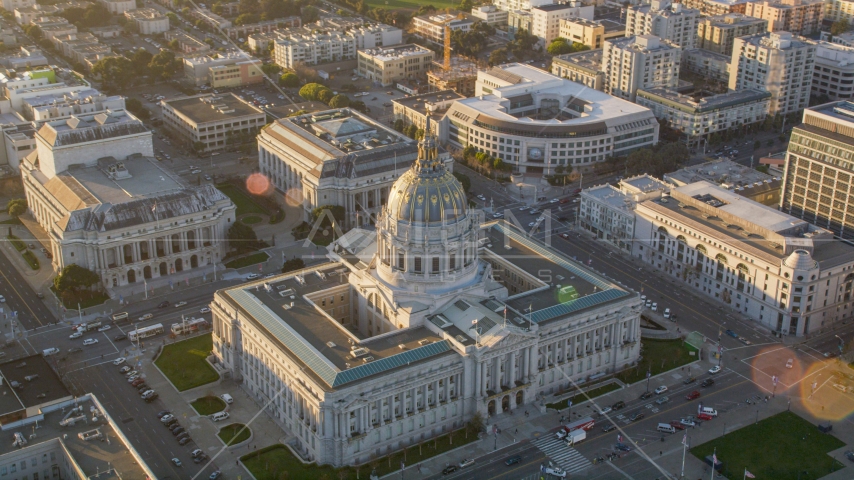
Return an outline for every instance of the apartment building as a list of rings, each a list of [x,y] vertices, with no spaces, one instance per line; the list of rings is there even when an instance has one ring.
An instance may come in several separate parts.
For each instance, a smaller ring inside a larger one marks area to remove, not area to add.
[[[854,240],[854,155],[854,103],[845,100],[804,109],[803,122],[792,130],[785,162],[781,210],[796,217],[830,230],[835,235],[849,241]]]
[[[602,49],[605,40],[612,38],[618,38],[625,35],[625,29],[611,29],[610,25],[601,21],[578,18],[560,19],[559,36],[575,43],[580,43],[592,49]]]
[[[248,83],[259,83],[263,81],[263,77],[257,65],[260,60],[252,59],[242,52],[238,51],[229,51],[221,53],[212,53],[193,56],[187,56],[183,58],[184,71],[186,78],[196,86],[210,84],[213,80],[212,73],[216,72],[218,81],[234,80]],[[236,71],[229,69],[225,70],[220,67],[231,67],[239,64]]]
[[[560,36],[560,23],[561,19],[578,18],[589,20],[593,20],[594,16],[594,5],[584,5],[579,1],[574,0],[566,3],[558,3],[533,7],[530,11],[532,18],[530,33],[539,38],[541,43],[546,46],[553,40]]]
[[[521,10],[528,11],[535,7],[553,4],[555,0],[495,0],[493,3],[494,6],[503,11],[510,12],[516,10]]]
[[[293,34],[275,41],[273,57],[276,64],[285,68],[293,68],[298,64],[314,65],[345,60],[355,59],[357,55],[356,39],[350,34],[339,32],[330,32],[326,33],[314,33],[310,34],[298,33]]]
[[[680,67],[680,71],[686,71],[694,73],[708,79],[720,82],[724,85],[728,85],[730,73],[730,66],[731,58],[732,57],[698,48],[683,51]]]
[[[8,12],[13,12],[17,9],[24,8],[36,5],[36,0],[2,0],[2,8]]]
[[[174,29],[164,33],[164,38],[169,42],[177,40],[179,51],[185,54],[203,53],[208,51],[212,48],[208,44],[189,35],[182,30]]]
[[[704,15],[713,16],[723,15],[731,13],[744,13],[746,6],[749,0],[683,0],[682,3],[688,8],[700,10]]]
[[[161,105],[165,124],[185,140],[186,145],[191,147],[199,143],[204,144],[200,151],[207,152],[224,149],[229,145],[233,145],[243,138],[255,135],[266,122],[266,115],[262,110],[250,104],[231,93],[217,95],[206,94],[172,100],[162,100]]]
[[[735,38],[730,69],[729,88],[733,90],[752,89],[768,90],[772,95],[769,110],[769,115],[786,114],[798,111],[808,107],[814,69],[816,46],[814,42],[787,32],[776,32],[744,37]]]
[[[125,109],[125,97],[119,95],[109,96],[93,89],[88,89],[74,92],[58,94],[47,93],[43,95],[28,98],[23,101],[21,112],[23,116],[39,125],[47,121],[51,121],[76,115],[78,116],[92,114],[108,110],[117,111]]]
[[[676,88],[678,81],[682,49],[676,45],[652,35],[639,35],[625,38],[607,40],[603,49],[602,70],[605,75],[605,92],[630,101],[634,101],[637,90],[658,87]]]
[[[602,61],[603,49],[592,50],[556,56],[552,58],[551,69],[551,73],[555,75],[589,87],[599,91],[604,91],[605,85],[605,74],[602,70]]]
[[[210,84],[212,88],[226,88],[243,86],[263,83],[264,76],[261,67],[263,63],[260,59],[250,58],[230,64],[213,65],[209,67],[209,72]]]
[[[169,18],[162,14],[157,10],[153,8],[138,9],[130,10],[124,13],[126,18],[135,25],[136,29],[140,34],[147,35],[152,35],[167,32],[170,28]]]
[[[415,44],[405,44],[389,47],[380,47],[358,51],[358,69],[359,75],[375,82],[379,82],[383,86],[389,86],[401,80],[424,78],[433,60],[434,55],[433,51]]]
[[[823,15],[825,20],[829,22],[835,22],[841,20],[847,20],[850,24],[854,23],[854,0],[828,0],[824,2],[824,8]]]
[[[801,35],[810,35],[820,31],[824,8],[824,0],[780,0],[776,1],[762,0],[764,1],[746,2],[745,7],[745,15],[768,20],[768,31],[774,32],[783,31]]]
[[[292,16],[254,23],[235,25],[223,29],[224,34],[233,40],[238,40],[242,38],[246,38],[253,34],[262,34],[274,32],[281,28],[293,28],[300,27],[301,23],[300,17],[296,16]]]
[[[498,27],[502,27],[507,25],[509,12],[507,10],[503,10],[494,5],[487,5],[483,6],[478,6],[471,9],[471,16],[480,20],[490,25]]]
[[[831,100],[841,100],[854,98],[854,47],[821,41],[816,44],[814,75],[813,73],[811,95],[816,97],[825,96]]]
[[[437,45],[444,45],[445,26],[447,25],[451,31],[461,31],[465,32],[471,29],[474,24],[474,20],[466,18],[461,19],[452,14],[432,14],[432,15],[413,16],[411,25],[413,29],[414,34],[424,40]]]
[[[701,18],[697,26],[697,48],[725,55],[731,57],[735,38],[765,33],[768,29],[768,20],[735,13]]]
[[[130,10],[137,9],[136,0],[97,0],[102,4],[108,9],[111,14],[116,15],[121,15]]]
[[[698,22],[701,17],[700,11],[695,9],[687,8],[681,3],[673,3],[669,0],[652,0],[650,4],[630,6],[626,9],[626,29],[625,36],[648,35],[654,35],[684,49],[694,48]]]

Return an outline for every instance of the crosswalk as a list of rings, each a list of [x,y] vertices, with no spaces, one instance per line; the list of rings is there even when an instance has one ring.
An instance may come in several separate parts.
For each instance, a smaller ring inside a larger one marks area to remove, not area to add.
[[[544,438],[539,439],[533,443],[556,464],[570,474],[578,473],[588,468],[592,465],[590,461],[573,448],[566,445],[565,441],[557,439],[554,435],[549,435]]]

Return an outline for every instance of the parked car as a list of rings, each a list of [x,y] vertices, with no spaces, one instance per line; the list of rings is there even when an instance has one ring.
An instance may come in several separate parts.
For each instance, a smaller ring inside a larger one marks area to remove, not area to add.
[[[714,374],[718,373],[723,369],[719,366],[714,366],[708,370],[709,375],[710,374]]]
[[[129,365],[126,365],[120,369],[119,372],[120,373],[124,374],[128,372],[132,369]]]
[[[663,396],[658,399],[654,402],[658,405],[662,405],[670,401],[668,396]]]
[[[854,452],[853,452],[849,450],[845,452],[844,453],[845,457],[850,461],[854,462]]]
[[[168,410],[165,410],[158,412],[157,417],[160,419],[167,415],[169,415],[172,413]]]
[[[645,392],[641,394],[640,398],[641,400],[645,400],[650,398],[653,396],[652,392]]]
[[[182,427],[180,426],[172,430],[172,432],[173,436],[177,436],[180,434],[185,432],[186,430]]]
[[[138,376],[139,372],[135,370],[131,370],[124,375],[128,378],[129,378],[133,376]]]
[[[685,425],[678,421],[673,421],[669,422],[669,424],[678,430],[683,430],[685,429]]]
[[[161,417],[160,416],[160,421],[165,424],[175,418],[171,413],[166,413],[166,414]]]
[[[705,413],[699,413],[696,417],[700,420],[707,420],[705,421],[711,420],[714,418],[713,416]]]
[[[459,465],[460,468],[465,468],[470,466],[474,464],[476,460],[472,459],[465,459],[461,461]]]
[[[190,434],[185,433],[178,437],[178,444],[182,446],[192,441],[189,435]],[[217,478],[215,477],[210,477],[213,478]],[[214,472],[217,473],[219,472]]]
[[[619,401],[614,404],[613,404],[611,408],[614,410],[618,410],[624,408],[626,405],[624,401]]]
[[[660,386],[654,390],[655,395],[659,395],[665,393],[668,389],[668,387],[664,386]]]
[[[83,333],[78,331],[79,332],[75,332],[70,335],[69,334],[69,339],[76,339],[82,337]]]
[[[172,458],[172,462],[175,466],[180,467],[182,466],[180,459],[176,458]]]
[[[693,376],[689,376],[684,382],[685,386],[686,385],[696,382],[697,378]]]
[[[682,418],[679,423],[687,427],[692,427],[696,426],[696,424],[694,420],[690,418]]]
[[[82,348],[79,347],[75,347],[68,350],[68,353],[71,354],[82,352]]]
[[[144,379],[139,378],[130,384],[133,385],[131,386],[137,387],[141,384],[144,383]]]
[[[793,359],[791,358],[789,358],[786,363],[785,366],[786,368],[791,369],[793,368]]]
[[[202,314],[206,313],[210,313],[211,311],[212,310],[208,307],[204,307],[200,309],[199,313],[203,313]]]
[[[122,364],[126,362],[126,358],[124,357],[119,357],[113,361],[113,365],[115,365],[117,366]]]
[[[155,392],[146,398],[144,398],[144,400],[146,403],[150,403],[157,399],[159,396],[159,394]]]
[[[459,470],[459,467],[456,465],[449,465],[442,470],[442,474],[445,475],[452,473],[453,473]]]
[[[209,480],[214,480],[218,479],[221,474],[221,472],[217,470],[218,471],[214,471],[209,477]]]
[[[84,346],[93,345],[98,343],[98,339],[90,338],[88,338],[84,340],[83,343]]]

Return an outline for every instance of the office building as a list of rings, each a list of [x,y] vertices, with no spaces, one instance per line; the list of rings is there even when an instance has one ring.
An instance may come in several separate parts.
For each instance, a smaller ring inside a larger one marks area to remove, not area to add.
[[[783,211],[821,227],[829,229],[835,235],[849,241],[854,239],[854,191],[852,187],[854,140],[854,105],[847,100],[806,108],[802,123],[792,130],[786,158],[781,207]]]
[[[425,94],[392,99],[394,120],[403,120],[407,124],[411,124],[423,130],[430,128],[433,135],[438,137],[444,133],[440,127],[444,115],[453,103],[467,97],[452,90],[444,90]]]
[[[183,139],[187,146],[199,152],[207,152],[224,149],[229,145],[235,145],[245,142],[247,138],[253,137],[266,122],[266,116],[262,110],[231,93],[217,94],[205,94],[183,98],[161,101],[164,124]]]
[[[439,156],[434,138],[420,142],[418,160],[393,183],[387,205],[380,212],[375,230],[353,229],[329,248],[330,263],[216,292],[213,301],[213,355],[249,395],[267,407],[262,411],[293,438],[291,445],[304,459],[335,466],[365,464],[379,452],[385,455],[461,428],[476,414],[485,418],[533,407],[533,402],[573,385],[593,381],[631,365],[639,356],[641,302],[637,295],[502,223],[482,225],[480,215],[466,207],[466,194]],[[535,273],[545,268],[561,279],[560,287],[539,279]]]
[[[475,21],[467,18],[459,18],[455,15],[451,14],[430,14],[428,15],[416,16],[412,18],[412,23],[413,33],[420,38],[437,45],[444,45],[444,35],[446,26],[452,31],[461,31],[465,32],[471,29]]]
[[[782,177],[764,173],[755,169],[724,158],[682,168],[676,171],[665,174],[663,180],[673,186],[679,187],[701,181],[706,181],[712,184],[728,190],[738,195],[767,206],[775,208],[779,206],[781,197]]]
[[[261,84],[264,78],[262,68],[262,60],[251,58],[236,63],[215,65],[209,67],[210,84],[212,88],[228,88]]]
[[[698,182],[671,189],[669,198],[642,202],[636,208],[634,256],[673,277],[675,281],[691,287],[775,333],[800,337],[831,327],[851,316],[851,300],[839,292],[848,291],[852,281],[850,271],[854,266],[854,246],[834,240],[831,232],[768,206],[752,201],[706,181]]]
[[[602,58],[602,70],[605,75],[605,92],[630,101],[634,101],[637,90],[658,87],[675,88],[678,84],[682,49],[676,45],[652,35],[641,35],[605,41]]]
[[[421,79],[425,78],[434,57],[434,51],[415,44],[403,44],[394,46],[373,48],[358,51],[358,71],[359,75],[384,86],[392,85],[402,80]]]
[[[530,12],[532,16],[530,33],[539,38],[542,45],[547,46],[551,41],[560,36],[560,23],[561,19],[578,18],[589,20],[593,20],[594,14],[594,5],[584,5],[579,1],[574,0],[566,3],[557,3],[549,5],[544,5],[531,8]]]
[[[209,53],[193,56],[184,56],[183,61],[185,77],[193,84],[197,86],[211,84],[215,81],[222,85],[227,84],[231,86],[255,84],[263,82],[263,76],[260,70],[260,60],[253,59],[241,51],[231,50],[233,51]]]
[[[136,9],[125,12],[125,17],[135,25],[136,29],[140,34],[147,35],[153,35],[166,32],[170,30],[169,18],[162,14],[157,10],[153,8],[144,8],[142,9]]]
[[[811,35],[820,31],[823,16],[824,0],[763,0],[761,1],[752,1],[745,4],[745,15],[763,19],[768,21],[768,32],[787,32],[799,35]]]
[[[589,87],[600,91],[604,91],[605,85],[605,74],[602,70],[602,49],[597,49],[569,54],[559,55],[552,58],[551,69],[551,73],[555,75]]]
[[[312,65],[356,59],[357,55],[357,43],[355,37],[346,33],[335,31],[324,33],[313,33],[309,34],[299,33],[290,34],[285,38],[281,38],[275,41],[273,57],[277,65],[291,69],[299,64]]]
[[[559,23],[559,36],[574,43],[579,43],[595,50],[603,48],[603,42],[608,39],[613,38],[618,38],[624,36],[625,32],[624,28],[617,29],[607,28],[611,25],[595,20],[589,20],[578,18],[569,18],[567,19],[561,19]]]
[[[772,94],[769,110],[770,115],[786,114],[799,111],[808,106],[815,62],[815,53],[816,47],[814,42],[787,32],[776,32],[739,38],[735,39],[730,70],[729,86],[730,90],[754,89],[767,90]]]
[[[735,38],[765,33],[768,29],[768,20],[732,13],[728,14],[701,18],[697,27],[697,47],[712,52],[728,56],[732,55],[733,47]]]
[[[673,3],[669,0],[652,0],[650,4],[629,6],[626,11],[626,29],[625,36],[654,35],[684,49],[694,48],[698,29],[697,25],[701,18],[701,14],[699,10],[687,8],[681,3]]]
[[[654,145],[658,140],[659,124],[650,110],[571,81],[563,79],[526,64],[511,63],[495,67],[478,73],[476,96],[454,102],[446,115],[449,143],[457,148],[471,146],[511,165],[520,172],[543,174],[552,174],[557,166],[590,166],[609,157],[626,155],[636,149]]]
[[[854,98],[854,47],[821,41],[816,44],[814,75],[813,73],[811,95],[827,101],[849,99]]]
[[[472,8],[471,12],[471,16],[492,26],[499,27],[506,26],[508,21],[508,11],[500,9],[494,5],[486,5]]]

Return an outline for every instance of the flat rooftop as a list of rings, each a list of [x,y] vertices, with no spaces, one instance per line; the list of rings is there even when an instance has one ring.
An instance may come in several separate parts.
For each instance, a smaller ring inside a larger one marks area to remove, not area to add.
[[[554,57],[553,61],[558,61],[558,63],[562,63],[571,64],[593,73],[601,72],[602,63],[603,49],[597,49],[574,53],[561,55]]]
[[[147,476],[136,462],[128,449],[108,422],[101,420],[92,423],[90,409],[96,404],[89,400],[78,402],[88,417],[88,421],[80,421],[65,427],[58,425],[65,415],[61,410],[45,414],[43,420],[39,421],[35,439],[29,439],[23,449],[12,445],[11,437],[15,430],[9,431],[10,442],[0,442],[0,462],[4,461],[2,455],[13,453],[21,454],[28,448],[47,442],[54,442],[56,448],[61,449],[59,443],[63,444],[72,458],[89,478],[133,480],[146,480]],[[78,433],[86,432],[98,428],[105,437],[105,441],[97,440],[84,441],[78,437]],[[24,426],[20,430],[27,438],[32,431],[32,426]],[[118,474],[104,472],[109,467],[115,468]],[[114,419],[117,423],[123,419]],[[60,463],[61,459],[57,458],[56,462]]]
[[[769,184],[778,183],[781,179],[737,163],[728,159],[721,159],[687,167],[678,170],[664,175],[664,180],[676,186],[683,186],[704,180],[717,185],[721,185],[725,188],[732,188],[750,186],[760,182]]]
[[[433,51],[415,44],[403,44],[389,47],[378,47],[359,51],[377,60],[384,61],[388,61],[406,58],[412,56],[428,54]]]
[[[721,94],[700,96],[684,94],[662,87],[645,89],[638,89],[638,95],[643,98],[677,108],[688,113],[703,113],[760,101],[771,98],[771,94],[764,90],[755,89],[733,90]]]
[[[0,398],[0,416],[52,402],[71,396],[71,394],[58,378],[42,355],[34,355],[0,364],[0,374],[5,380],[0,387],[2,394]],[[11,381],[21,385],[21,388],[12,388]],[[32,380],[26,380],[26,377],[37,376]]]
[[[621,180],[620,183],[631,187],[641,192],[649,192],[657,190],[669,190],[669,185],[656,178],[646,174],[636,176]]]
[[[327,263],[299,275],[287,274],[225,290],[224,294],[229,297],[287,350],[291,352],[320,380],[332,388],[375,375],[420,359],[451,352],[447,344],[423,326],[376,339],[363,338],[358,332],[329,317],[304,297],[337,287],[350,288],[347,279],[349,271],[342,263]],[[353,351],[350,346],[363,347],[366,351]],[[372,357],[368,363],[362,359]]]
[[[265,116],[264,112],[258,108],[242,100],[231,92],[222,94],[206,94],[192,97],[173,100],[162,100],[163,104],[168,105],[192,121],[198,124],[223,121],[249,116]]]
[[[633,203],[630,196],[624,193],[617,188],[609,184],[602,185],[591,187],[583,190],[583,195],[588,195],[603,203],[607,204],[616,209],[627,210],[629,211]]]
[[[394,98],[391,103],[400,105],[406,108],[414,110],[422,114],[437,114],[438,117],[439,110],[445,110],[447,107],[439,108],[433,108],[428,112],[428,106],[465,99],[466,97],[452,90],[444,90],[430,93],[406,97]]]
[[[550,276],[549,282],[542,282],[547,288],[535,289],[512,297],[505,303],[519,314],[530,315],[532,323],[540,323],[563,317],[567,314],[579,312],[624,299],[633,294],[611,281],[593,272],[581,263],[589,259],[575,259],[544,245],[538,241],[529,238],[504,221],[500,221],[486,227],[483,238],[487,239],[486,249],[492,252],[496,258],[539,278],[540,272],[548,271]],[[571,286],[579,296],[573,300],[565,289]],[[509,248],[505,247],[505,237],[509,242]]]
[[[719,210],[738,218],[747,220],[755,225],[773,232],[780,232],[788,230],[799,224],[806,224],[807,222],[768,206],[749,200],[730,191],[716,186],[706,181],[701,181],[678,187],[674,190],[703,202],[702,198],[711,198],[707,203]]]

